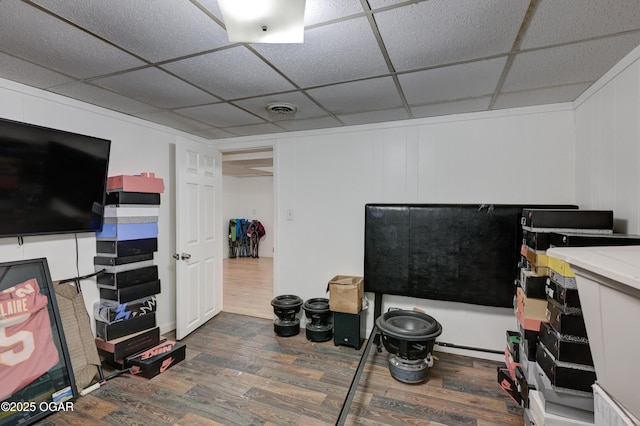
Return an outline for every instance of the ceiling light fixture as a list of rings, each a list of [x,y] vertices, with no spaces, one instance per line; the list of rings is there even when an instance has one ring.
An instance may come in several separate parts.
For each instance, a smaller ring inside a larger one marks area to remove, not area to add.
[[[305,0],[217,0],[222,13],[228,36],[230,42],[261,43],[302,43],[304,38],[304,22]]]

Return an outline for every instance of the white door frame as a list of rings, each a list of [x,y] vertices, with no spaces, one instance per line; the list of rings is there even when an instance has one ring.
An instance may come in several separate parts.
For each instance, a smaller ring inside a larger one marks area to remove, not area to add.
[[[279,267],[278,258],[278,231],[279,227],[278,186],[278,159],[277,138],[272,139],[248,140],[218,143],[214,142],[215,147],[221,152],[230,151],[238,151],[254,149],[271,148],[273,153],[273,204],[274,212],[273,216],[274,220],[273,229],[273,276],[273,294],[275,295],[279,293],[278,284]],[[221,226],[227,231],[228,222],[221,221]],[[223,241],[223,247],[228,251],[228,241]]]

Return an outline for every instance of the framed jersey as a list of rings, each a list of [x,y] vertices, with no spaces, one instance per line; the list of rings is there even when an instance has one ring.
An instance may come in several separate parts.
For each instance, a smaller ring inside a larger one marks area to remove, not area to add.
[[[78,396],[62,325],[46,258],[13,262],[0,263],[0,384],[0,399],[2,406],[0,413],[0,426],[30,424],[56,411],[60,405],[73,400]]]

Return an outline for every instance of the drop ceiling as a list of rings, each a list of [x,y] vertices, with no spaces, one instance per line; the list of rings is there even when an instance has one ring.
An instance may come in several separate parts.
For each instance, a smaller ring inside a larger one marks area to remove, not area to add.
[[[618,61],[640,44],[640,1],[631,0],[306,0],[304,44],[229,44],[220,10],[216,0],[0,0],[0,77],[155,122],[209,139],[216,139],[343,126],[573,101]],[[298,110],[292,115],[269,113],[264,107],[275,102],[293,104]]]

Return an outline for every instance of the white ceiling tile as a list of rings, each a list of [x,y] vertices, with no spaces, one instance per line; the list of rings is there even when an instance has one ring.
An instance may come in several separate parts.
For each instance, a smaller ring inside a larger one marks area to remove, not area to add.
[[[72,26],[65,24],[60,20],[26,3],[16,0],[5,0],[0,2],[0,16],[4,18],[0,27],[0,50],[71,76],[86,78],[107,74],[129,68],[144,65],[142,61]]]
[[[73,81],[73,79],[69,77],[9,55],[0,52],[0,77],[32,86],[40,88],[46,88],[55,86]]]
[[[398,78],[408,103],[412,105],[431,103],[439,101],[483,96],[494,93],[506,62],[506,58],[495,59],[479,61],[399,75]]]
[[[616,33],[640,29],[640,2],[635,0],[595,1],[573,0],[563,0],[561,1],[544,1],[540,2],[523,39],[520,49],[527,49],[569,42]]]
[[[402,71],[481,58],[492,55],[504,54],[510,51],[528,6],[529,0],[431,0],[374,14],[382,38],[396,71]]]
[[[397,108],[395,109],[376,111],[372,111],[353,114],[341,114],[337,117],[348,125],[357,125],[362,124],[384,122],[402,120],[411,118],[404,108]]]
[[[95,105],[129,114],[138,113],[155,109],[154,107],[99,87],[84,83],[75,83],[50,89],[50,91]]]
[[[367,80],[338,84],[310,90],[306,92],[327,109],[334,113],[360,112],[370,110],[387,109],[395,107],[402,106],[402,100],[391,77],[384,77]]]
[[[206,139],[218,139],[232,137],[237,136],[237,135],[218,128],[207,128],[209,129],[197,130],[191,132],[198,136],[202,137]]]
[[[339,127],[343,126],[343,123],[336,119],[330,116],[322,117],[307,119],[303,119],[287,120],[278,122],[279,125],[291,131],[297,131],[317,129]]]
[[[153,112],[139,113],[134,115],[140,118],[149,121],[188,132],[198,130],[207,129],[207,125],[176,114],[170,111],[155,111]]]
[[[305,26],[308,26],[337,19],[356,14],[363,13],[364,11],[359,0],[306,0],[304,22]]]
[[[125,73],[105,78],[94,80],[93,83],[140,101],[161,108],[175,108],[219,101],[219,99],[191,85],[156,68],[147,68]]]
[[[373,9],[377,9],[385,7],[399,4],[403,3],[407,3],[407,0],[369,0],[369,4],[372,10]]]
[[[273,121],[285,120],[289,118],[285,115],[273,118],[266,110],[266,106],[272,103],[288,103],[294,105],[297,109],[295,116],[296,119],[303,119],[327,115],[327,113],[314,102],[306,96],[300,92],[288,92],[261,97],[246,99],[234,102],[237,105],[249,111],[266,119],[270,119]]]
[[[371,30],[367,19],[363,17],[311,29],[305,31],[305,42],[301,44],[256,44],[252,46],[269,61],[290,77],[297,84],[303,88],[349,80],[369,77],[389,72],[386,64]]]
[[[248,113],[232,105],[224,103],[205,105],[201,106],[177,109],[175,111],[176,113],[187,116],[216,127],[226,127],[243,125],[263,122],[263,120]]]
[[[484,111],[488,109],[491,101],[491,96],[485,96],[487,97],[450,102],[446,102],[428,105],[416,106],[411,107],[412,114],[414,118],[421,118],[439,116],[473,112]]]
[[[502,91],[515,91],[585,82],[596,80],[634,48],[640,44],[640,33],[631,33],[625,35],[556,47],[552,48],[521,53],[516,56],[503,86]]]
[[[86,0],[79,2],[56,0],[0,0],[0,76],[127,114],[147,114],[148,119],[210,139],[377,122],[449,114],[561,102],[572,100],[640,43],[640,2],[636,0],[539,0],[521,44],[501,88],[497,84],[531,0],[307,0],[305,43],[301,45],[228,44],[217,0]],[[276,102],[289,103],[299,108],[294,116],[267,114],[265,105]],[[372,25],[378,25],[381,39],[376,39]],[[381,47],[388,53],[392,66],[386,63]],[[402,87],[398,94],[394,81]],[[407,112],[402,101],[411,106]]]
[[[199,3],[207,9],[207,10],[221,21],[223,21],[223,17],[222,13],[218,4],[218,0],[195,0]]]
[[[568,102],[572,102],[590,86],[594,82],[577,84],[532,90],[522,92],[502,93],[498,96],[494,104],[493,109],[498,109],[513,108],[529,106]]]
[[[284,132],[285,131],[282,127],[275,125],[271,123],[265,123],[263,124],[251,125],[235,127],[232,127],[225,129],[239,136],[249,136],[267,134]]]
[[[176,75],[189,81],[224,99],[233,99],[291,90],[296,88],[262,60],[242,45],[234,48],[218,51],[162,65],[162,67]]]
[[[161,0],[134,1],[128,0],[85,0],[81,2],[50,0],[33,0],[38,4],[92,32],[150,61],[155,62],[217,48],[229,44],[224,29],[189,1]]]

